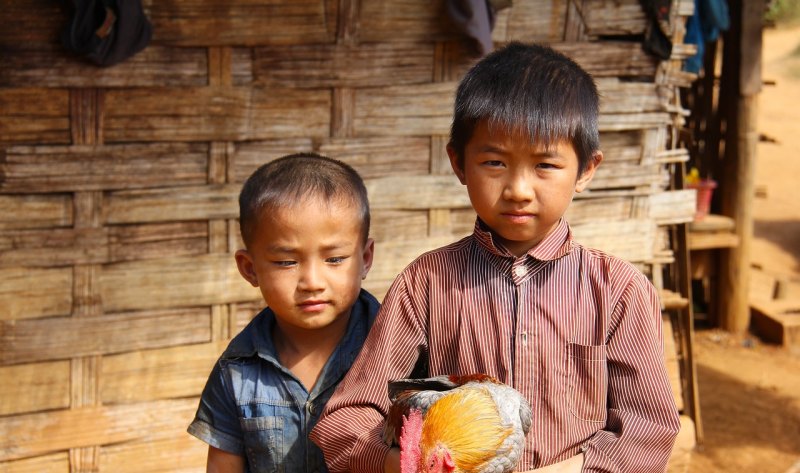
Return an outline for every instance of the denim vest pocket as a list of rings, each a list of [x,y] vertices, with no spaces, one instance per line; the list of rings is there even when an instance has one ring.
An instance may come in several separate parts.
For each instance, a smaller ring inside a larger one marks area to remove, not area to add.
[[[246,453],[251,472],[269,472],[284,473],[283,459],[285,455],[284,448],[284,419],[280,417],[255,417],[251,418],[239,418],[243,432]]]
[[[568,376],[570,409],[573,415],[581,420],[593,422],[605,422],[607,415],[607,385],[608,379],[607,368],[606,349],[605,345],[591,346],[569,343],[569,372]]]

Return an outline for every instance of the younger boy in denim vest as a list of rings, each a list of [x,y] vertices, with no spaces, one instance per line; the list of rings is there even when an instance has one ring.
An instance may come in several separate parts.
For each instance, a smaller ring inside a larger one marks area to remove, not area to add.
[[[360,287],[372,264],[374,242],[369,237],[370,218],[366,187],[355,170],[341,162],[314,154],[297,154],[284,157],[261,166],[246,180],[240,195],[240,228],[245,247],[234,254],[241,277],[260,290],[267,305],[231,342],[210,373],[194,420],[187,431],[209,444],[207,471],[222,472],[327,471],[320,449],[307,438],[325,404],[359,353],[379,307],[375,298]]]

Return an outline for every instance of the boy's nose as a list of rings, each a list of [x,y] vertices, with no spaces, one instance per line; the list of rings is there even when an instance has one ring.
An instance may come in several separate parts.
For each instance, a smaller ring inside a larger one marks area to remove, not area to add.
[[[533,199],[535,195],[533,181],[524,171],[517,172],[510,176],[505,186],[503,196],[506,200],[517,201],[528,201]]]
[[[306,263],[302,267],[298,284],[299,288],[305,291],[315,291],[324,289],[322,273],[320,265],[312,263]]]

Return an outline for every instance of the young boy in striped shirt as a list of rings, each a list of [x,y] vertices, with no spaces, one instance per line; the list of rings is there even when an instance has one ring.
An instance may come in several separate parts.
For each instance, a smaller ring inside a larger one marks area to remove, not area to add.
[[[563,216],[575,193],[585,190],[602,160],[598,130],[599,98],[593,79],[573,61],[547,47],[513,43],[480,60],[466,75],[458,87],[448,152],[453,170],[466,188],[478,218],[472,236],[421,256],[400,273],[389,291],[361,355],[332,398],[310,438],[321,446],[331,472],[398,472],[399,452],[381,442],[381,427],[389,406],[387,381],[398,378],[486,373],[512,386],[528,398],[534,418],[517,470],[648,473],[664,471],[680,424],[664,365],[659,296],[647,278],[628,262],[576,243]]]

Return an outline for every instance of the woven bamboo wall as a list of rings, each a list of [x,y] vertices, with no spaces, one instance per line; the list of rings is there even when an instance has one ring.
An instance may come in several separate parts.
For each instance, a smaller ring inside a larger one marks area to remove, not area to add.
[[[0,22],[0,340],[0,472],[152,472],[203,471],[206,446],[184,434],[211,366],[228,341],[260,308],[259,296],[237,273],[232,254],[239,246],[236,199],[242,182],[259,164],[293,151],[315,151],[347,161],[367,179],[373,211],[376,262],[365,286],[380,296],[403,266],[420,253],[471,232],[474,218],[464,189],[451,174],[445,151],[455,84],[471,64],[458,34],[445,19],[441,1],[415,0],[146,0],[155,38],[144,51],[112,69],[95,68],[64,52],[56,40],[68,14],[51,0],[2,0]],[[669,164],[686,159],[684,150],[670,150],[672,125],[682,116],[675,89],[688,81],[677,69],[685,49],[676,45],[672,60],[658,63],[635,41],[647,22],[637,0],[520,0],[500,14],[493,35],[498,45],[513,39],[546,42],[575,58],[597,77],[603,95],[601,129],[606,159],[591,187],[571,208],[569,217],[581,242],[613,252],[647,269],[672,259],[663,226],[692,219],[693,193],[666,190]],[[691,13],[692,0],[674,0],[675,35],[681,36],[682,17]]]

